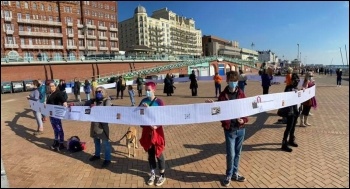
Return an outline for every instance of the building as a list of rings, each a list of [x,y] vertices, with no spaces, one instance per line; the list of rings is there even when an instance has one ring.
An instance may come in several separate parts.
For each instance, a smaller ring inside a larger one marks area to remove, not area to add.
[[[148,17],[145,7],[139,6],[135,9],[133,17],[118,23],[120,44],[120,50],[126,51],[135,46],[146,46],[151,48],[155,51],[149,51],[153,54],[189,55],[199,56],[202,55],[202,42],[201,37],[202,33],[201,30],[195,28],[195,21],[191,18],[182,17],[175,14],[174,12],[170,11],[166,8],[154,11],[151,17]]]
[[[278,58],[275,54],[275,53],[270,50],[266,50],[268,51],[258,51],[258,60],[262,62],[271,63],[275,63],[279,62],[278,59]]]
[[[1,41],[3,42],[1,46],[1,53],[2,57],[6,56],[11,59],[22,58],[26,61],[67,60],[74,60],[79,58],[83,55],[117,53],[119,50],[117,20],[117,5],[116,1],[1,1]]]

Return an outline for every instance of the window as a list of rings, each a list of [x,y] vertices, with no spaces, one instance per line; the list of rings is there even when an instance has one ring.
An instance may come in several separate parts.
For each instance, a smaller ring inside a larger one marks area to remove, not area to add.
[[[77,14],[80,14],[80,9],[77,9]]]
[[[21,25],[19,25],[19,31],[23,31],[23,26]]]
[[[48,7],[48,11],[52,11],[52,6],[50,4]]]
[[[35,32],[38,32],[39,30],[38,26],[37,28],[36,26],[34,29]]]
[[[58,12],[58,8],[59,7],[55,6],[55,11]]]
[[[26,14],[26,19],[29,20],[30,18],[30,14]]]
[[[25,45],[25,41],[24,38],[21,38],[20,41],[21,41],[21,45]]]
[[[36,3],[33,3],[33,6],[32,6],[35,11],[37,8],[37,7]]]
[[[20,8],[20,1],[16,1],[16,7],[19,8]]]
[[[52,16],[49,16],[49,21],[53,21]]]
[[[50,28],[50,33],[54,33],[54,29],[52,28]]]
[[[9,5],[9,1],[3,1],[3,3],[2,1],[3,5]]]
[[[28,8],[28,2],[25,2],[24,6],[27,10]]]
[[[41,5],[41,10],[44,11],[45,9],[44,5],[42,3]]]

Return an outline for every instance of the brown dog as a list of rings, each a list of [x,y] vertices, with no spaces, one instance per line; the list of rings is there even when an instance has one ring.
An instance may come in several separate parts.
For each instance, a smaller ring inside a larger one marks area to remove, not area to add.
[[[136,157],[135,150],[135,148],[138,148],[137,141],[138,143],[137,138],[137,131],[135,127],[129,127],[127,133],[119,140],[121,141],[125,136],[126,140],[126,145],[128,148],[128,157],[130,157],[130,150],[132,144],[133,146],[133,157]]]

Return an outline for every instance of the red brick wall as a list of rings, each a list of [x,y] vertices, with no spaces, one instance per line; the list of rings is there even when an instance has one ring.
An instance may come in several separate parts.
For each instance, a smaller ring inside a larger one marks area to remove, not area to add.
[[[58,64],[36,65],[23,65],[15,66],[17,65],[7,66],[1,66],[1,81],[13,81],[17,80],[38,79],[64,79],[67,81],[71,80],[75,77],[82,78],[90,78],[93,76],[109,74],[113,73],[116,74],[124,72],[131,70],[130,69],[129,63],[105,63],[93,64],[89,63],[85,64],[65,64],[62,63]],[[172,64],[168,62],[155,63],[153,62],[134,63],[136,70],[151,67],[159,66],[168,64]],[[166,71],[160,73],[166,73],[170,72],[175,73],[184,72],[182,73],[187,73],[187,67],[183,67],[182,70],[178,68],[174,70]]]

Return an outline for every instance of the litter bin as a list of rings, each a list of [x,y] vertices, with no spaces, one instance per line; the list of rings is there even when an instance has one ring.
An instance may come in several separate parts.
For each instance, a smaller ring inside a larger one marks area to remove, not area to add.
[[[11,84],[12,82],[12,86],[13,92],[20,92],[18,91],[23,92],[24,90],[24,81],[12,81]]]
[[[12,86],[11,82],[1,82],[1,92],[2,94],[7,93],[7,92],[12,93]]]
[[[34,87],[33,80],[25,80],[23,81],[24,85],[23,83],[24,87],[24,91],[30,91],[34,90]]]

